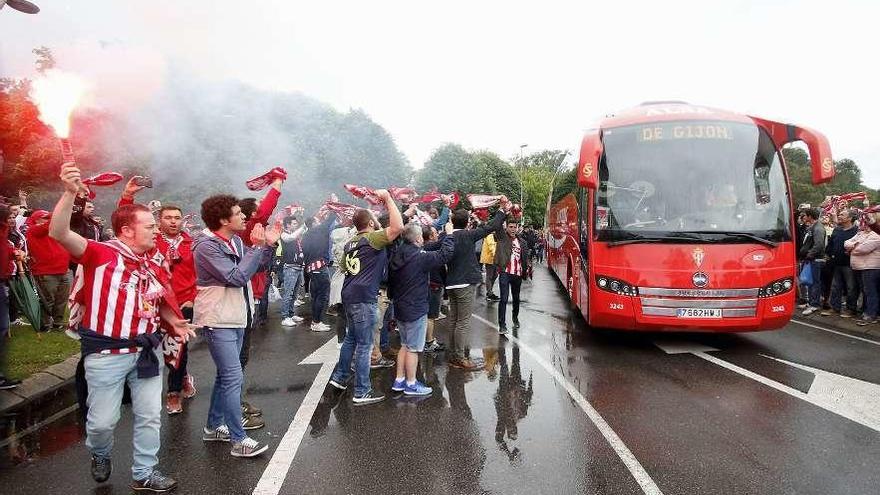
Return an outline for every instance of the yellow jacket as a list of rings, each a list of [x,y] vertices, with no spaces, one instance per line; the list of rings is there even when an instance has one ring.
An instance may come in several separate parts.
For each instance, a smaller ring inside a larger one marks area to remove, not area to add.
[[[491,234],[484,238],[480,258],[480,264],[493,264],[495,255],[496,247],[496,242],[493,234]]]

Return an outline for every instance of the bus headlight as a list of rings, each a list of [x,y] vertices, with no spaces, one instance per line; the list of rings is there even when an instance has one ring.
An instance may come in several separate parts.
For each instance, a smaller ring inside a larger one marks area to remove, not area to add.
[[[620,295],[633,296],[638,296],[638,288],[621,280],[606,276],[598,275],[595,279],[598,287],[602,290]]]
[[[792,290],[794,286],[794,282],[792,278],[783,278],[772,282],[759,290],[758,297],[763,298],[777,296],[783,294]]]

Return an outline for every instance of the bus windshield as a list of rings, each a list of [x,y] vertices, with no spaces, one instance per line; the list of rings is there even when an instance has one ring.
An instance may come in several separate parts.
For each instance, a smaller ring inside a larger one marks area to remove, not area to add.
[[[680,121],[642,124],[609,129],[603,132],[604,155],[599,168],[599,187],[596,195],[594,236],[599,241],[674,241],[690,238],[697,242],[742,242],[790,240],[790,210],[785,178],[779,153],[768,135],[753,124],[718,121]]]

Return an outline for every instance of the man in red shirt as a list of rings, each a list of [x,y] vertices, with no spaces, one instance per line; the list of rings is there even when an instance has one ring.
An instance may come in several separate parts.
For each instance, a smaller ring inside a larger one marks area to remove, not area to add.
[[[159,231],[155,238],[155,247],[149,254],[156,263],[166,268],[171,277],[171,286],[185,318],[191,322],[193,314],[193,303],[196,292],[196,278],[192,247],[192,237],[182,230],[183,217],[181,208],[171,205],[166,205],[161,207],[158,213],[159,221]],[[186,343],[181,346],[179,364],[177,368],[169,366],[168,381],[168,391],[165,401],[167,414],[177,414],[183,411],[182,398],[192,398],[196,393],[193,376],[187,373],[188,351]],[[137,184],[137,180],[140,176],[130,178],[117,205],[133,204],[135,195],[145,187]]]
[[[76,311],[88,390],[86,424],[86,445],[92,455],[91,473],[96,482],[104,482],[110,477],[112,466],[110,458],[115,427],[120,415],[125,383],[130,387],[134,420],[132,481],[131,488],[136,491],[163,493],[174,489],[178,483],[157,470],[162,401],[161,357],[159,328],[160,320],[172,336],[184,342],[195,335],[187,321],[182,316],[165,271],[149,258],[148,254],[155,246],[156,223],[149,209],[142,205],[123,205],[112,214],[111,221],[117,239],[105,242],[87,240],[70,229],[70,219],[76,194],[83,188],[80,170],[72,163],[65,163],[60,171],[65,190],[52,215],[48,233],[82,266],[82,275],[75,288],[77,300],[81,308]]]
[[[49,212],[44,210],[37,210],[26,220],[27,230],[26,237],[29,250],[31,271],[35,278],[41,301],[41,328],[35,330],[42,331],[61,330],[65,328],[65,313],[70,287],[70,278],[69,269],[70,257],[67,251],[56,241],[49,237]]]

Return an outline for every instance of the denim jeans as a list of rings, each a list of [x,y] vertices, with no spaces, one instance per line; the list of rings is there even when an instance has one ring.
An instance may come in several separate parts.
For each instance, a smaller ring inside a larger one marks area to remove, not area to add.
[[[813,281],[813,284],[809,286],[809,305],[817,308],[821,306],[821,297],[823,293],[823,288],[822,273],[826,263],[813,260],[810,264]]]
[[[862,277],[862,282],[864,294],[864,306],[863,313],[865,318],[877,318],[880,307],[880,269],[867,269],[861,271]]]
[[[370,357],[373,341],[373,331],[377,315],[378,307],[376,302],[367,303],[343,304],[348,325],[346,335],[340,353],[339,359],[331,378],[338,383],[345,383],[349,377],[352,359],[355,361],[355,395],[360,396],[367,393],[371,389],[370,378]]]
[[[520,308],[520,293],[522,281],[522,277],[510,274],[506,272],[500,272],[499,277],[500,299],[498,303],[498,324],[502,327],[506,326],[506,309],[510,294],[512,293],[513,304],[512,313],[514,322],[517,322]]]
[[[282,297],[280,312],[282,318],[286,318],[295,315],[294,302],[302,279],[303,269],[302,265],[284,264],[284,271]]]
[[[329,301],[330,281],[327,267],[317,271],[310,273],[310,294],[312,301],[312,322],[322,322]]]
[[[149,476],[158,462],[157,454],[160,447],[160,434],[163,380],[161,369],[158,376],[149,378],[138,378],[136,365],[139,353],[122,354],[90,354],[84,358],[85,375],[88,385],[86,432],[86,446],[92,454],[101,457],[110,457],[114,441],[114,429],[120,417],[125,382],[129,383],[134,419],[132,479],[140,480]],[[157,358],[161,361],[163,357],[160,349],[156,349]]]
[[[853,271],[850,266],[834,266],[833,270],[831,290],[829,301],[832,308],[837,311],[840,311],[842,307],[842,296],[845,294],[846,309],[854,313],[857,309],[858,298],[859,294],[859,284]]]
[[[214,328],[206,327],[204,334],[217,370],[206,426],[211,430],[225,424],[229,429],[232,442],[239,442],[247,436],[242,427],[241,396],[243,381],[243,373],[239,357],[243,344],[244,328]]]

